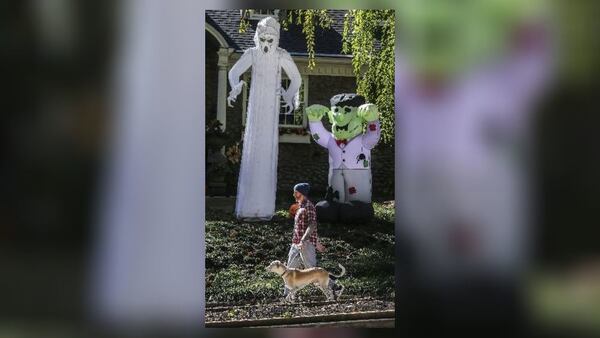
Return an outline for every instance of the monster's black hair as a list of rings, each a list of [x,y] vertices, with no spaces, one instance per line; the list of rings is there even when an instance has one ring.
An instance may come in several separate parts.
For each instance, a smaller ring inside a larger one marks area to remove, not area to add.
[[[344,93],[342,94],[338,94],[334,96],[330,99],[331,106],[339,106],[358,107],[367,102],[363,96],[351,93]]]

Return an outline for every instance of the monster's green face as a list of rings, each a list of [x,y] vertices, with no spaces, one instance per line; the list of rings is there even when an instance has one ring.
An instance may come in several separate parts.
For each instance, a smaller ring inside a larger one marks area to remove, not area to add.
[[[335,139],[351,139],[362,133],[362,119],[357,114],[358,108],[349,106],[332,106],[330,111],[328,113],[329,120],[332,125],[332,132]]]

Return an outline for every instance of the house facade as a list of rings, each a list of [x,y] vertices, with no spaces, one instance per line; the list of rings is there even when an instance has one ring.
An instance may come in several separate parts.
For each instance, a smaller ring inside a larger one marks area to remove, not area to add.
[[[300,107],[292,116],[282,112],[279,117],[280,125],[278,176],[278,197],[287,198],[291,193],[293,185],[298,182],[309,182],[313,187],[311,195],[316,199],[323,197],[327,187],[328,157],[327,151],[316,144],[310,138],[308,131],[308,122],[304,109],[311,104],[329,105],[330,97],[340,93],[352,93],[356,91],[356,79],[353,72],[351,56],[341,53],[344,10],[329,10],[334,22],[330,29],[318,29],[315,33],[315,58],[316,66],[309,70],[306,43],[300,27],[291,24],[288,30],[281,30],[280,46],[289,52],[297,66],[302,77],[302,86],[300,90]],[[243,33],[239,32],[241,10],[206,10],[206,122],[218,120],[226,132],[241,143],[245,122],[248,93],[247,85],[232,107],[227,106],[226,99],[230,89],[227,78],[228,71],[245,50],[254,46],[254,30],[258,21],[268,14],[277,17],[276,11],[255,11],[250,16],[250,27]],[[373,187],[373,195],[375,199],[393,199],[394,181],[394,154],[393,145],[379,144],[372,153]],[[228,178],[226,195],[235,195],[237,176],[235,172]],[[250,70],[243,75],[246,83],[250,84]],[[282,85],[287,86],[285,76]],[[327,128],[329,123],[324,119]]]

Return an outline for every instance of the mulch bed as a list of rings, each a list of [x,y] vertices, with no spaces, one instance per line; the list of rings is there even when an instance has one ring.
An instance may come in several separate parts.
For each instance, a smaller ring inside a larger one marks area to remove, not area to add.
[[[306,317],[321,316],[334,314],[347,314],[363,312],[388,312],[394,309],[394,300],[374,299],[375,298],[343,299],[337,302],[319,301],[309,301],[307,302],[297,301],[293,303],[282,301],[269,303],[251,304],[237,304],[229,306],[221,304],[207,305],[205,318],[207,323],[214,322],[271,319],[281,318],[288,319],[300,317]]]

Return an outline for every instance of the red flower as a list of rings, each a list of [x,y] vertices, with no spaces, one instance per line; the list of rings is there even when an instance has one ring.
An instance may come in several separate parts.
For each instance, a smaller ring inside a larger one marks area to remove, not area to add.
[[[356,192],[356,188],[354,187],[350,187],[349,189],[349,193],[351,194],[355,194]]]

